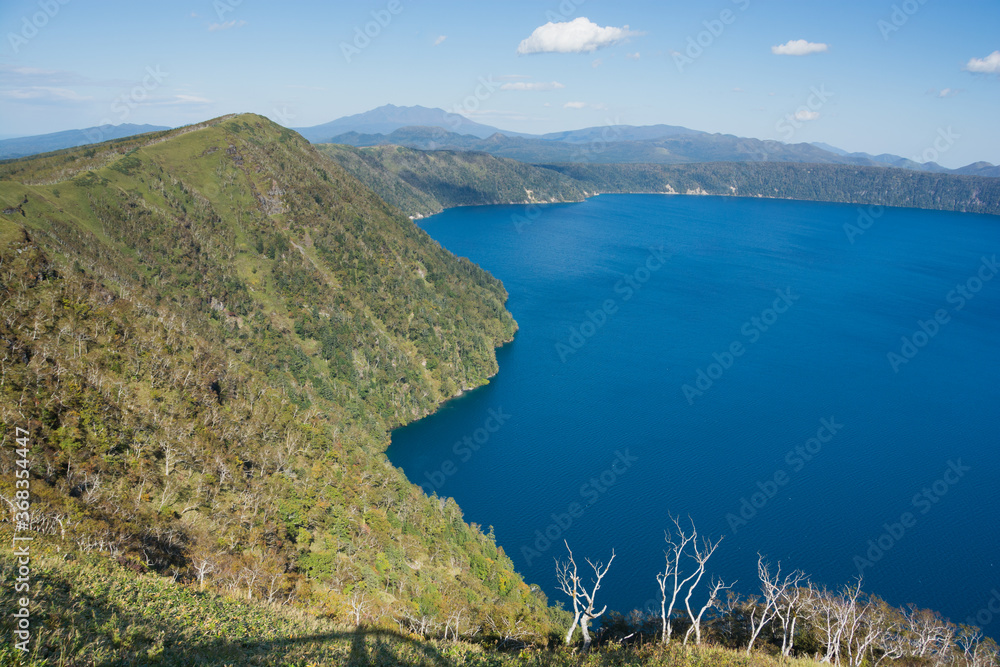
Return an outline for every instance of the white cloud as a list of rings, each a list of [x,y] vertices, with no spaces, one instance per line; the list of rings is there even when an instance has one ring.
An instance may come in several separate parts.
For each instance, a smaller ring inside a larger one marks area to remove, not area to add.
[[[823,43],[812,43],[800,38],[799,40],[793,40],[781,45],[771,47],[772,54],[779,55],[802,56],[817,53],[826,52],[829,48],[827,44]]]
[[[820,117],[820,113],[816,111],[812,111],[805,109],[799,109],[795,114],[795,119],[799,121],[812,121],[817,119]]]
[[[244,20],[237,21],[233,20],[228,22],[218,23],[212,23],[207,30],[212,31],[216,31],[227,30],[236,27],[241,27],[248,23]]]
[[[746,92],[745,90],[739,87],[734,87],[732,90],[732,92],[741,93]]]
[[[588,105],[584,102],[580,102],[568,102],[564,104],[564,108],[577,109],[583,109]]]
[[[444,42],[447,38],[447,36],[443,35],[441,35],[436,38],[434,42],[434,46],[437,46]]]
[[[957,89],[946,88],[934,93],[940,98],[945,98],[952,97],[960,93],[961,91]]]
[[[599,58],[594,60],[591,64],[592,68],[596,69],[600,67],[603,63],[602,59]]]
[[[990,54],[984,58],[971,58],[964,68],[967,71],[977,73],[991,73],[1000,74],[1000,49]]]
[[[636,53],[626,53],[625,56],[628,59],[634,60],[638,60],[641,58],[641,54],[638,52],[634,52]]]
[[[640,34],[629,30],[629,26],[619,27],[601,27],[585,17],[579,17],[570,22],[556,23],[549,22],[535,29],[531,35],[520,43],[517,49],[519,55],[539,53],[589,53],[621,42],[632,36]]]
[[[532,78],[528,75],[524,75],[513,74],[509,75],[503,75],[495,77],[496,79],[503,80],[512,80],[527,79]]]
[[[34,67],[8,65],[0,63],[0,85],[33,87],[64,88],[74,86],[109,87],[130,87],[136,84],[136,80],[122,79],[95,79],[70,71],[45,69]]]
[[[517,91],[550,91],[565,88],[565,85],[554,81],[552,82],[521,82],[505,83],[500,86],[500,90]]]
[[[164,103],[169,104],[209,104],[213,102],[206,98],[197,96],[182,94],[177,94],[174,99]]]
[[[44,103],[49,102],[80,102],[92,100],[92,97],[82,96],[70,89],[44,86],[35,86],[27,88],[13,89],[0,92],[0,96],[14,100],[38,102]]]

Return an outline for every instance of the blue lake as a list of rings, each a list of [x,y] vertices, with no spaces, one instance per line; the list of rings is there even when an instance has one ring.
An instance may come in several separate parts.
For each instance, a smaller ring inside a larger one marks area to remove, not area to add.
[[[973,617],[994,636],[1000,635],[1000,616],[985,609],[1000,586],[1000,352],[1000,276],[992,262],[1000,252],[1000,217],[800,202],[707,197],[604,195],[579,204],[456,208],[423,221],[421,227],[448,249],[475,262],[502,280],[510,294],[508,306],[521,327],[514,341],[498,351],[500,373],[487,385],[446,404],[437,414],[394,432],[388,457],[426,491],[456,498],[468,521],[494,527],[497,540],[523,575],[558,600],[552,558],[565,555],[564,538],[578,555],[603,560],[618,553],[598,599],[623,613],[659,599],[655,575],[663,564],[663,534],[671,513],[692,517],[703,535],[726,536],[707,569],[754,592],[758,551],[833,588],[863,573],[866,588],[896,605],[911,603],[938,610],[958,623]]]

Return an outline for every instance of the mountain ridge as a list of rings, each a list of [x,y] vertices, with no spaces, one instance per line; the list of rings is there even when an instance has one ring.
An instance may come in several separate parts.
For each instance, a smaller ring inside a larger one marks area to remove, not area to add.
[[[923,164],[888,154],[877,156],[861,153],[835,153],[809,143],[788,144],[774,140],[761,140],[725,134],[710,134],[681,128],[654,139],[629,139],[624,137],[642,135],[648,129],[612,126],[589,128],[568,133],[555,133],[560,137],[572,137],[570,141],[527,136],[508,136],[499,131],[484,139],[470,134],[461,135],[436,126],[406,126],[387,133],[368,134],[352,131],[331,138],[330,143],[363,147],[397,145],[420,150],[450,150],[487,152],[496,156],[537,164],[560,162],[596,163],[669,164],[712,162],[785,162],[846,164],[860,166],[886,166],[927,172],[989,176],[1000,176],[1000,167],[982,161],[953,171],[931,162]],[[657,135],[657,130],[649,130],[650,134]],[[667,128],[674,126],[649,126]]]
[[[896,206],[1000,215],[1000,180],[972,175],[939,174],[877,166],[775,162],[771,161],[664,164],[592,163],[528,164],[482,152],[445,150],[425,151],[399,146],[383,145],[363,148],[328,144],[318,148],[364,182],[368,183],[384,200],[415,219],[459,205],[569,203],[598,194],[629,193],[668,194],[707,194],[729,196],[781,198],[877,206]]]
[[[494,349],[513,338],[517,326],[505,307],[507,295],[500,282],[467,260],[456,258],[300,136],[261,117],[244,113],[172,130],[0,164],[0,263],[5,267],[0,303],[4,382],[0,384],[0,418],[33,434],[32,529],[56,548],[101,553],[137,572],[152,572],[256,602],[294,601],[341,621],[374,622],[396,618],[414,633],[461,611],[461,631],[493,621],[544,637],[561,613],[521,579],[491,533],[466,523],[455,501],[425,494],[384,458],[390,430],[427,414],[447,400],[483,384],[498,371]],[[13,497],[13,478],[3,478],[0,493]],[[2,463],[12,465],[13,447],[3,447]]]
[[[18,158],[48,152],[87,145],[105,141],[172,129],[168,127],[144,124],[140,125],[126,123],[117,125],[108,124],[82,129],[67,130],[59,132],[0,140],[0,160]]]
[[[662,124],[643,126],[612,124],[536,135],[509,131],[475,122],[458,113],[436,108],[387,104],[374,109],[310,127],[291,128],[313,143],[340,143],[357,146],[392,144],[425,150],[476,150],[531,163],[572,162],[671,163],[730,161],[780,161],[851,164],[873,166],[886,165],[910,170],[992,177],[1000,177],[1000,167],[981,161],[951,170],[933,162],[922,163],[896,155],[846,151],[822,142],[790,144],[773,140],[762,140]],[[157,126],[120,125],[90,128],[0,141],[0,159],[11,159],[146,132],[170,129]]]

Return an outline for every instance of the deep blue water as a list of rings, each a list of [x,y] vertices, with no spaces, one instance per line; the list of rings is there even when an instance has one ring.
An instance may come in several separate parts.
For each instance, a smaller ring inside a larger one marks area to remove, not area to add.
[[[864,571],[865,588],[895,604],[916,603],[962,622],[984,610],[977,622],[1000,636],[1000,615],[984,611],[1000,582],[1000,437],[997,338],[1000,331],[1000,277],[988,260],[1000,254],[1000,217],[901,209],[878,210],[851,243],[843,225],[857,224],[861,208],[847,205],[709,197],[601,196],[580,204],[457,208],[423,221],[423,228],[450,251],[473,260],[505,283],[520,330],[512,343],[497,351],[500,371],[490,384],[446,404],[437,414],[395,432],[388,457],[414,482],[458,501],[468,521],[495,527],[496,538],[522,574],[557,600],[553,563],[567,539],[576,554],[607,560],[613,547],[618,555],[598,598],[623,613],[655,599],[668,512],[692,517],[702,534],[725,537],[708,571],[739,582],[738,590],[755,589],[757,551],[834,588]],[[907,360],[891,365],[890,351]],[[880,539],[885,550],[867,552]]]

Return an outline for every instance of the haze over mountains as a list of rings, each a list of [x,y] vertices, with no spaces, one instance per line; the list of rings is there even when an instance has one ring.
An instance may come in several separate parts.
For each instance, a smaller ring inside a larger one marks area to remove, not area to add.
[[[125,123],[117,125],[108,124],[82,129],[70,130],[46,134],[0,140],[0,159],[8,159],[28,156],[67,148],[71,148],[152,132],[172,129],[165,126],[131,124]]]
[[[923,163],[893,154],[851,153],[822,142],[796,143],[740,137],[728,134],[712,133],[666,124],[644,126],[610,125],[536,135],[513,132],[475,122],[459,114],[437,108],[387,105],[366,112],[344,117],[317,126],[292,128],[313,144],[333,143],[359,147],[395,145],[421,150],[476,151],[529,163],[625,163],[680,164],[704,162],[786,162],[891,167],[935,173],[1000,177],[1000,167],[981,161],[956,169],[948,169],[934,162]],[[162,126],[125,124],[116,126],[110,125],[0,141],[0,159],[15,158],[149,132],[170,129]]]
[[[933,162],[922,163],[896,155],[886,154],[851,153],[826,144],[788,143],[700,131],[682,127],[662,124],[646,126],[612,125],[538,135],[515,133],[469,121],[462,116],[439,109],[386,105],[376,109],[321,125],[294,129],[313,143],[335,143],[361,147],[383,145],[399,145],[420,150],[438,150],[479,151],[530,163],[550,163],[557,162],[678,164],[696,162],[736,162],[757,161],[847,164],[862,166],[889,166],[929,172],[1000,177],[1000,166],[979,162],[952,171]]]

